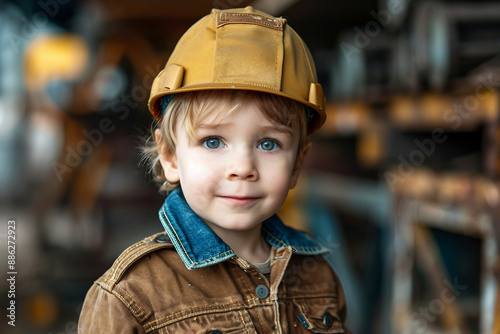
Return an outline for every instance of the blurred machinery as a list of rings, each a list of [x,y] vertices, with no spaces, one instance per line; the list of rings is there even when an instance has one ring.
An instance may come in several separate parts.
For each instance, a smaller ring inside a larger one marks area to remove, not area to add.
[[[461,82],[455,83],[454,79],[462,79],[472,70],[499,54],[500,26],[498,19],[500,4],[495,1],[478,2],[428,1],[415,1],[411,3],[404,1],[397,1],[398,6],[385,4],[377,11],[372,12],[373,19],[361,27],[355,27],[339,35],[337,51],[331,73],[332,77],[331,95],[337,99],[345,100],[354,99],[379,99],[394,93],[414,93],[428,90],[441,91],[452,86],[456,89]]]
[[[500,53],[500,23],[497,16],[500,11],[500,5],[497,1],[481,2],[471,2],[464,3],[442,2],[421,2],[415,10],[411,35],[414,60],[422,82],[427,83],[433,90],[441,90],[451,83],[452,79],[465,76],[468,72],[484,63]]]

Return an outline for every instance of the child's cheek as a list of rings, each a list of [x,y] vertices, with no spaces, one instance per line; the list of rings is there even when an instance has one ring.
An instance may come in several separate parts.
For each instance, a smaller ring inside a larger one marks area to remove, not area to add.
[[[203,206],[207,205],[209,200],[216,190],[216,186],[218,182],[214,166],[212,166],[205,164],[200,161],[191,161],[190,171],[187,176],[190,189],[194,197],[192,200],[199,206]]]

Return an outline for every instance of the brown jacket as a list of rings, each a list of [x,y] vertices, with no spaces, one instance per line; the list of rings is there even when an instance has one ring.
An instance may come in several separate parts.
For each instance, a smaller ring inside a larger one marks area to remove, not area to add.
[[[124,251],[109,270],[92,286],[85,300],[79,323],[79,333],[97,334],[102,333],[112,334],[151,333],[160,334],[175,333],[348,333],[343,324],[345,317],[345,300],[339,280],[321,255],[310,256],[294,254],[291,246],[272,249],[270,282],[266,279],[258,269],[241,258],[235,257],[208,267],[191,270],[187,269],[165,233],[160,233],[135,244]]]

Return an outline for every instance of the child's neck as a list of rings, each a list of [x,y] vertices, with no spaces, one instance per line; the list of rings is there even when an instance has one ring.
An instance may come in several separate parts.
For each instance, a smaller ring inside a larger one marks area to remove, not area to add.
[[[263,239],[261,232],[261,224],[251,230],[239,231],[223,229],[218,226],[214,226],[213,224],[207,223],[208,226],[235,252],[237,256],[251,263],[263,263],[269,258],[270,252],[270,245]]]

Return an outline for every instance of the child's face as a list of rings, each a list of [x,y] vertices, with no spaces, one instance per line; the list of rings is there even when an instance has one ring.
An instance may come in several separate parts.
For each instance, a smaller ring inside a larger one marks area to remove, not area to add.
[[[171,182],[179,181],[188,205],[213,229],[246,231],[258,226],[265,220],[277,212],[284,202],[289,190],[294,187],[307,149],[297,155],[299,139],[299,129],[293,129],[277,124],[266,118],[253,102],[249,102],[222,119],[217,119],[216,115],[211,115],[197,126],[194,139],[190,141],[180,119],[176,125],[177,144],[175,153],[162,154],[161,162],[167,179]]]

